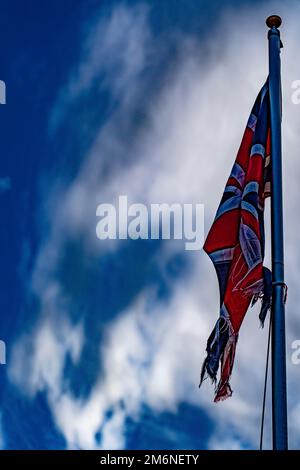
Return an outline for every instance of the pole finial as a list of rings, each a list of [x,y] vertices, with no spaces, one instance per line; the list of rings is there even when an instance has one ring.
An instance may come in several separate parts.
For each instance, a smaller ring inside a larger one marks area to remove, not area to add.
[[[266,19],[266,23],[269,28],[276,27],[274,28],[279,28],[282,22],[282,20],[280,16],[276,15],[271,15]]]

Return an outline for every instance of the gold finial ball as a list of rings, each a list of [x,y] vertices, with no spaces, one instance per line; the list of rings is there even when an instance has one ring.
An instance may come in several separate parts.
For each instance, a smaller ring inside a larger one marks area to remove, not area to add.
[[[266,23],[269,28],[276,27],[274,28],[279,28],[282,22],[282,20],[280,16],[276,15],[271,15],[266,19]]]

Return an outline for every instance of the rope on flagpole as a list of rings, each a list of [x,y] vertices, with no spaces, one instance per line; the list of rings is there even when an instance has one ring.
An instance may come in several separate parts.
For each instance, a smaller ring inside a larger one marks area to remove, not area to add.
[[[262,409],[261,422],[260,441],[259,450],[262,450],[263,446],[264,421],[265,417],[265,409],[266,399],[267,389],[268,373],[269,363],[270,349],[271,337],[271,333],[272,327],[271,329],[272,321],[272,315],[270,312],[269,328],[268,337],[267,352],[266,359],[265,376],[264,381],[263,402]]]

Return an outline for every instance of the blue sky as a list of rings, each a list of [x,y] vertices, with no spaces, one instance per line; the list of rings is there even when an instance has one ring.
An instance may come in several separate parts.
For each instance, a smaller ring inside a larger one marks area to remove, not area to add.
[[[30,1],[2,0],[0,26],[1,51],[0,78],[7,83],[7,104],[1,107],[1,215],[0,245],[2,249],[0,339],[7,343],[7,365],[0,365],[0,447],[11,449],[118,448],[136,449],[257,448],[266,333],[259,330],[256,312],[253,308],[242,331],[238,348],[233,397],[224,404],[212,405],[213,390],[207,383],[199,392],[198,381],[207,336],[217,317],[218,293],[214,270],[203,253],[185,251],[183,242],[137,240],[108,243],[95,239],[96,205],[102,202],[115,202],[119,194],[126,194],[131,202],[179,202],[204,203],[208,230],[254,99],[267,73],[267,45],[264,18],[277,11],[286,19],[283,82],[287,122],[284,126],[285,147],[290,157],[284,171],[289,177],[289,191],[286,196],[290,303],[290,319],[287,345],[300,334],[296,315],[298,258],[296,224],[292,216],[297,198],[297,133],[300,111],[290,100],[290,83],[297,78],[297,21],[300,11],[295,2],[197,1],[105,1],[97,0]],[[292,446],[300,445],[300,408],[297,402],[298,368],[288,363]],[[270,446],[270,432],[266,430],[266,444]]]

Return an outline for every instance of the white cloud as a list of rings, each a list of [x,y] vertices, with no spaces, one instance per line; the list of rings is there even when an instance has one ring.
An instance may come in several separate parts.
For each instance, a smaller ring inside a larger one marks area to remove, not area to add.
[[[210,440],[209,445],[209,449],[212,450],[245,450],[240,441],[236,439],[227,438],[223,436],[214,437]]]
[[[134,99],[135,91],[139,86],[138,79],[145,65],[149,51],[149,43],[150,33],[147,21],[147,8],[143,4],[134,8],[129,9],[121,5],[115,7],[109,17],[101,18],[91,26],[85,39],[82,53],[83,59],[78,68],[73,73],[68,84],[59,95],[59,99],[52,113],[50,126],[53,130],[59,125],[70,104],[82,94],[89,91],[90,87],[96,83],[97,87],[109,91],[115,100],[122,99],[123,103],[129,106]]]
[[[99,242],[95,235],[95,208],[99,202],[113,202],[121,194],[127,194],[130,202],[205,202],[207,223],[211,223],[256,95],[267,74],[267,44],[264,20],[268,13],[276,11],[284,17],[283,35],[286,46],[283,51],[284,155],[287,278],[290,288],[287,319],[288,335],[287,347],[300,331],[297,320],[299,264],[298,249],[299,222],[296,217],[298,199],[299,159],[298,155],[300,108],[291,103],[291,82],[297,78],[298,34],[298,18],[300,10],[296,3],[286,2],[285,6],[263,7],[227,14],[206,46],[210,53],[203,59],[201,45],[195,40],[181,38],[181,58],[147,111],[147,123],[128,146],[120,131],[122,121],[133,119],[133,103],[138,99],[139,75],[155,42],[149,31],[146,10],[131,8],[116,9],[107,22],[101,21],[90,36],[78,71],[72,78],[67,100],[75,99],[96,82],[112,87],[112,92],[120,101],[119,108],[99,132],[90,152],[84,156],[80,173],[71,186],[62,192],[51,195],[52,200],[60,203],[50,205],[53,229],[39,255],[33,277],[33,290],[43,302],[41,319],[30,339],[22,339],[16,345],[10,373],[12,380],[32,393],[44,389],[57,424],[71,447],[90,448],[122,448],[125,444],[125,420],[128,415],[137,419],[143,402],[157,412],[168,410],[175,411],[182,400],[204,408],[217,425],[219,431],[209,442],[210,448],[239,447],[236,436],[256,447],[258,442],[267,330],[259,330],[256,308],[249,312],[241,331],[232,383],[234,396],[218,406],[211,402],[213,391],[208,380],[198,392],[197,383],[207,337],[217,317],[218,303],[217,283],[211,263],[203,253],[192,253],[190,258],[193,268],[186,277],[175,282],[167,278],[164,267],[172,255],[184,247],[179,244],[165,243],[159,256],[158,264],[172,287],[173,295],[169,301],[158,301],[154,292],[145,289],[131,306],[107,326],[105,341],[99,351],[104,371],[86,400],[75,398],[64,382],[63,369],[67,353],[73,352],[75,361],[79,356],[83,340],[79,327],[74,331],[67,321],[68,305],[61,310],[64,300],[54,277],[66,237],[81,236],[86,256],[92,256],[108,249],[108,245]],[[298,369],[289,362],[289,402],[291,413],[291,446],[300,446],[300,413],[297,394]],[[20,362],[29,341],[33,343],[32,368],[23,373]],[[53,118],[56,123],[62,118],[67,102],[61,100]],[[101,178],[108,162],[113,162],[106,179]],[[65,328],[57,328],[58,317],[66,319]],[[223,430],[227,435],[225,443],[219,436]],[[100,443],[96,438],[99,429],[101,433]],[[105,31],[104,42],[98,41]]]
[[[10,378],[13,382],[24,385],[27,393],[32,396],[38,391],[50,389],[54,397],[60,396],[64,380],[63,374],[65,361],[68,354],[74,364],[76,364],[80,356],[83,343],[83,334],[81,326],[74,327],[69,324],[66,317],[62,316],[60,320],[56,318],[54,322],[47,318],[50,312],[44,312],[44,319],[36,328],[32,334],[22,336],[14,349],[13,353],[12,362],[13,366],[9,370]]]

